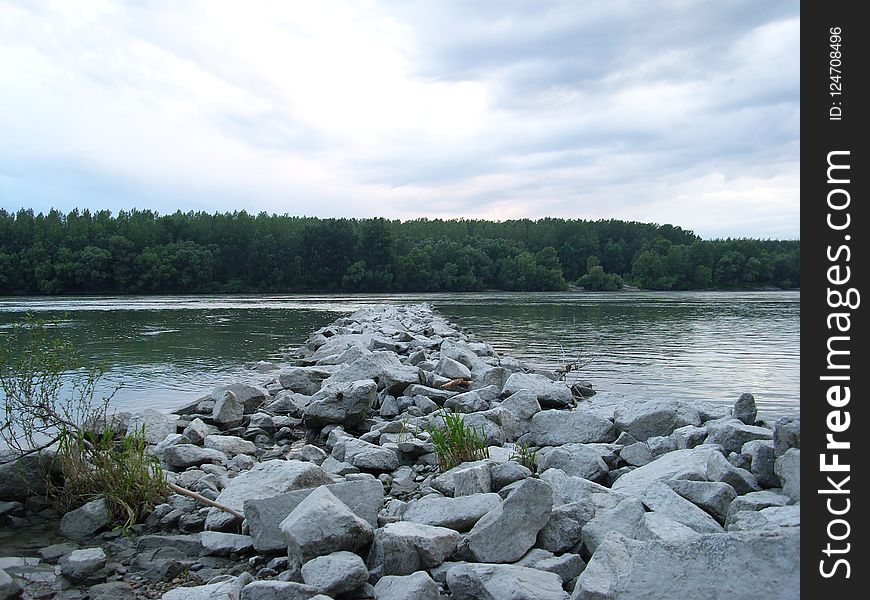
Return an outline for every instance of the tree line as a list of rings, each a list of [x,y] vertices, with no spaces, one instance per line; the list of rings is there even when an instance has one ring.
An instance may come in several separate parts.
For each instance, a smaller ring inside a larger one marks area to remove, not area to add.
[[[161,215],[150,210],[57,212],[39,213],[23,209],[13,213],[0,209],[0,295],[31,294],[243,292],[261,291],[284,292],[472,291],[490,289],[526,291],[564,290],[573,283],[590,290],[612,290],[627,284],[653,290],[799,288],[800,246],[797,240],[722,239],[706,240],[681,227],[614,220],[521,219],[508,221],[419,219],[408,221],[382,219],[326,219],[267,214],[190,212]]]

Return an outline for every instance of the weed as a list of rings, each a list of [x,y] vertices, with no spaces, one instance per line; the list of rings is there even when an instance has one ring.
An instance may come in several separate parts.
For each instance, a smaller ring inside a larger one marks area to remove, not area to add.
[[[516,445],[516,450],[510,455],[510,460],[517,462],[530,470],[531,472],[535,473],[537,469],[536,458],[536,451],[530,449],[528,445],[529,444],[521,443]]]
[[[455,466],[464,462],[479,460],[490,457],[484,433],[475,428],[466,424],[461,414],[457,412],[442,414],[443,426],[439,427],[432,425],[428,428],[441,471],[446,471]]]

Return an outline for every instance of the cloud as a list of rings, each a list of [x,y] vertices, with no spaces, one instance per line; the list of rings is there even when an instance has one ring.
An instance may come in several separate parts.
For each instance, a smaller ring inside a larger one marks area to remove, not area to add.
[[[334,0],[314,3],[197,1],[179,4],[155,0],[135,3],[38,1],[0,4],[0,205],[4,208],[132,208],[271,211],[323,216],[620,218],[678,224],[706,236],[798,237],[799,228],[799,17],[796,2],[699,3],[680,0],[652,2],[345,2]]]

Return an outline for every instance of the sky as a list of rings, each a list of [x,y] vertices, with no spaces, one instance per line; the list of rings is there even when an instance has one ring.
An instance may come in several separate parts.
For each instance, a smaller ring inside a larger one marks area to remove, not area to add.
[[[799,238],[799,2],[755,0],[381,1],[142,0],[138,1],[0,1],[0,209],[129,209],[269,212],[326,217],[543,218],[619,219],[675,224],[706,237]]]

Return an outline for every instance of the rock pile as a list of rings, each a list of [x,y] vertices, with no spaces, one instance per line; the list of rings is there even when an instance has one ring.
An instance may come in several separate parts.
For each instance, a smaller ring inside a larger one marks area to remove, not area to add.
[[[799,420],[785,419],[772,427],[757,420],[753,397],[741,395],[733,411],[658,400],[616,405],[574,397],[571,384],[550,373],[530,369],[462,333],[425,305],[364,308],[315,332],[281,365],[256,364],[256,371],[273,378],[261,386],[237,384],[221,388],[170,416],[148,411],[131,419],[144,430],[174,483],[244,515],[245,519],[174,493],[129,538],[105,531],[105,506],[99,499],[64,516],[61,532],[75,542],[43,548],[39,562],[0,569],[0,599],[24,586],[34,598],[53,592],[64,598],[124,598],[163,592],[165,600],[312,599],[598,600],[641,597],[698,598],[724,589],[732,599],[799,597],[800,453]],[[430,432],[455,410],[487,440],[489,457],[441,472]],[[14,517],[24,506],[17,500],[0,503],[0,518]],[[519,443],[528,464],[518,463]],[[572,387],[590,391],[587,381]]]

